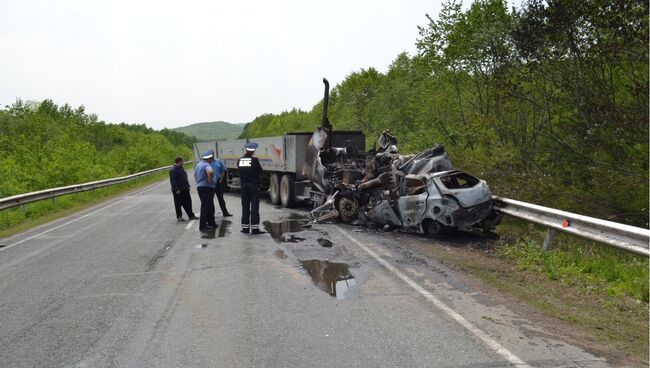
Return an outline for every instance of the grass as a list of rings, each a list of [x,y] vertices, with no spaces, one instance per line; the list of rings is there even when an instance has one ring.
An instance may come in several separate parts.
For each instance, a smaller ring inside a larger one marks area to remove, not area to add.
[[[499,229],[502,236],[492,249],[499,255],[515,262],[517,269],[521,271],[534,271],[544,274],[551,280],[557,280],[563,283],[576,285],[582,287],[587,291],[601,289],[614,298],[628,298],[648,304],[649,299],[649,286],[648,257],[637,255],[612,247],[563,234],[558,234],[553,243],[553,248],[547,251],[542,250],[541,245],[546,229],[540,227],[524,225],[515,220],[507,219]]]
[[[605,245],[558,233],[550,250],[542,251],[542,245],[547,229],[507,217],[497,228],[498,239],[485,241],[478,249],[469,246],[453,247],[433,247],[427,242],[413,242],[409,246],[464,271],[468,275],[477,279],[502,302],[514,311],[555,335],[561,336],[590,352],[607,358],[609,363],[617,366],[648,367],[649,310],[648,295],[649,283],[648,258]]]
[[[626,366],[646,366],[648,359],[648,311],[649,285],[648,258],[612,247],[558,232],[549,251],[542,251],[542,245],[547,229],[507,217],[497,230],[501,237],[490,245],[488,255],[510,266],[510,273],[476,271],[485,282],[511,294],[559,324],[556,328],[562,333],[571,336],[591,350],[609,357],[612,362]]]
[[[44,200],[27,204],[23,208],[22,206],[0,211],[0,238],[4,238],[29,229],[69,215],[97,204],[103,201],[120,195],[127,191],[145,186],[162,180],[169,175],[165,172],[161,172],[126,183],[98,189],[90,191],[66,195],[52,199]]]

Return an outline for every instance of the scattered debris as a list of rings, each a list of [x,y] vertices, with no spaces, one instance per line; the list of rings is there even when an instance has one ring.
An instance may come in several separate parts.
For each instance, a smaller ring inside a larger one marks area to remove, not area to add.
[[[400,155],[397,146],[398,140],[385,130],[379,139],[380,148],[363,154],[338,147],[326,147],[327,131],[319,127],[310,140],[305,175],[311,179],[314,208],[311,212],[313,222],[324,222],[337,219],[347,223],[358,223],[372,229],[381,228],[388,231],[398,228],[435,236],[449,231],[476,228],[488,231],[494,228],[501,220],[501,215],[494,210],[490,191],[486,182],[462,171],[455,170],[443,146],[439,145],[423,151],[416,155]]]

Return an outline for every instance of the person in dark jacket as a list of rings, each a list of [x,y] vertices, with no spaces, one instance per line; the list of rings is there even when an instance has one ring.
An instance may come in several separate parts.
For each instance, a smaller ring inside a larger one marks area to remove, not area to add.
[[[190,186],[187,174],[183,167],[183,157],[177,157],[174,164],[169,171],[170,182],[173,195],[175,209],[177,221],[186,221],[182,216],[181,205],[184,209],[189,219],[198,219],[193,212],[192,207],[192,203],[190,193]]]
[[[265,232],[258,229],[260,220],[259,211],[259,194],[260,176],[263,170],[257,157],[253,157],[258,144],[253,142],[250,142],[245,145],[246,152],[244,156],[239,159],[237,164],[241,187],[242,218],[241,222],[242,226],[242,233],[262,234]]]

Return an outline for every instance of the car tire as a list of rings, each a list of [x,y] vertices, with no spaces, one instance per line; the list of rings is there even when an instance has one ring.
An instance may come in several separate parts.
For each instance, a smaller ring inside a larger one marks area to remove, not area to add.
[[[429,237],[436,237],[445,233],[447,230],[446,226],[435,220],[430,219],[426,219],[423,223],[422,226],[424,233]]]

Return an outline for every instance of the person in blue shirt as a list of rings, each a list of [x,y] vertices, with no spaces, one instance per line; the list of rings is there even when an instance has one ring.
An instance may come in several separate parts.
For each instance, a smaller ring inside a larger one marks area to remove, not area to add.
[[[222,213],[224,217],[229,217],[234,216],[228,212],[225,201],[223,196],[225,183],[224,182],[226,174],[226,168],[224,162],[217,158],[214,158],[211,164],[214,174],[213,180],[215,184],[215,194],[218,200],[219,205]]]
[[[204,152],[203,153],[201,162],[197,163],[194,169],[194,175],[197,186],[197,190],[200,198],[201,204],[199,223],[199,230],[205,232],[216,229],[216,224],[214,216],[215,212],[214,201],[213,201],[215,193],[214,192],[215,185],[213,181],[214,177],[214,171],[212,168],[211,164],[214,158],[214,150],[209,150]]]

